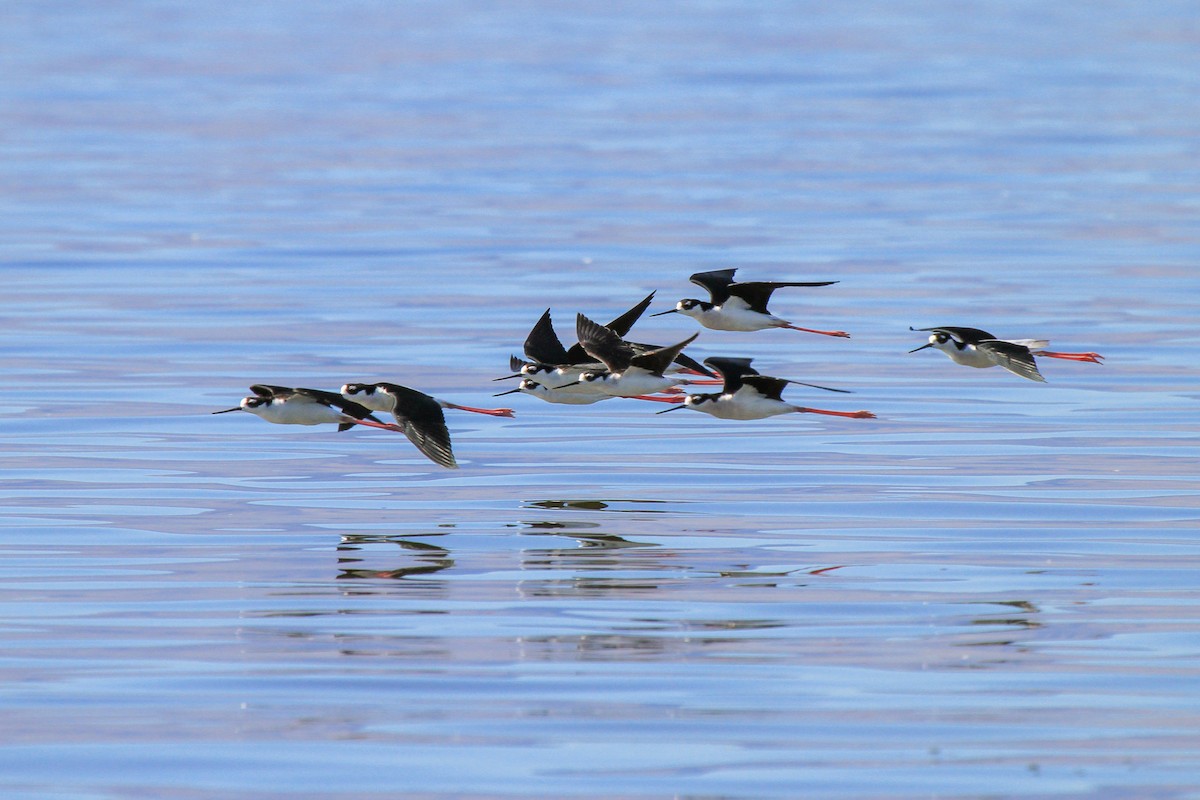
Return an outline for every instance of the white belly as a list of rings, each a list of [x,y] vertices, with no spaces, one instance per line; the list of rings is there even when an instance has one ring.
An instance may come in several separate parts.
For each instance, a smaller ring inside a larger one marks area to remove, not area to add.
[[[975,345],[969,345],[961,350],[953,349],[944,351],[954,362],[963,365],[976,368],[986,368],[996,366],[996,362],[989,356],[975,348]]]
[[[273,423],[282,424],[314,425],[345,422],[348,418],[345,414],[323,405],[311,403],[303,403],[298,405],[291,403],[275,404],[258,411],[258,415]],[[251,408],[252,414],[256,411]]]
[[[710,329],[732,331],[743,331],[748,332],[786,325],[786,321],[770,315],[766,315],[744,308],[733,308],[725,306],[706,311],[697,318],[701,325]]]
[[[669,378],[635,370],[629,370],[618,375],[609,375],[603,380],[598,380],[587,385],[595,387],[599,391],[612,396],[625,397],[657,393],[674,386],[676,382]]]
[[[588,387],[575,385],[558,389],[552,389],[544,388],[527,392],[547,402],[559,404],[580,405],[592,404],[604,400],[613,399],[614,395],[600,392]]]
[[[580,376],[585,370],[584,368],[567,367],[550,372],[538,373],[527,377],[549,389],[558,389],[576,384],[579,380]]]
[[[795,408],[789,404],[783,402],[766,399],[744,401],[740,399],[734,400],[723,399],[695,406],[695,410],[701,411],[721,419],[736,420],[754,420],[794,412]]]

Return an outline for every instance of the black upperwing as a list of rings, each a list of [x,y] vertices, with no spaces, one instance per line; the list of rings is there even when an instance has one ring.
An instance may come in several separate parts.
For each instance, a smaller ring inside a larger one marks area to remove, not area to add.
[[[649,307],[656,292],[651,292],[647,297],[603,327],[608,329],[620,337],[624,337]],[[577,365],[585,364],[596,357],[589,355],[581,343],[577,343],[567,350],[567,361],[562,363]]]
[[[989,340],[997,340],[994,335],[984,330],[967,327],[945,326],[939,326],[920,329],[909,327],[912,331],[929,332],[946,336],[952,339],[958,344],[960,349],[965,345],[978,343]]]
[[[773,292],[777,289],[787,287],[815,287],[831,285],[839,281],[822,281],[820,282],[755,282],[733,283],[726,288],[728,295],[741,298],[751,310],[768,314],[767,305]]]
[[[652,291],[648,296],[605,326],[619,336],[624,337],[649,307],[656,293]]]
[[[699,334],[695,333],[688,338],[678,343],[634,356],[630,361],[630,366],[635,366],[648,371],[655,375],[661,376],[664,372],[686,346],[696,339]]]
[[[765,397],[782,402],[782,392],[791,381],[785,379],[755,374],[744,376],[742,382]]]
[[[294,388],[274,385],[258,384],[254,384],[249,387],[250,391],[257,396],[267,398],[279,397],[284,400],[295,392]]]
[[[753,358],[713,357],[705,359],[704,363],[720,374],[724,382],[722,394],[731,394],[735,392],[742,386],[744,376],[759,375],[757,371],[750,366]]]
[[[582,314],[577,314],[577,334],[580,345],[587,355],[602,362],[610,372],[621,372],[625,370],[636,355],[635,349],[612,330],[593,321]]]
[[[734,276],[736,268],[695,273],[688,279],[693,283],[702,287],[709,293],[711,302],[715,305],[721,305],[729,296],[728,287],[734,283]]]
[[[568,353],[553,328],[550,309],[547,309],[532,329],[526,339],[523,348],[526,357],[537,363],[553,365],[564,365],[570,363]]]

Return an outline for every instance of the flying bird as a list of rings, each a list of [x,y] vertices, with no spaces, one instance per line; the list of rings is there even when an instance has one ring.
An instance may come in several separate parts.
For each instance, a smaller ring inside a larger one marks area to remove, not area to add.
[[[766,307],[774,290],[786,287],[815,287],[831,285],[838,281],[806,282],[736,282],[734,276],[736,268],[694,273],[689,280],[706,289],[710,296],[709,302],[691,298],[678,301],[675,308],[652,315],[657,316],[673,313],[679,313],[697,320],[704,327],[715,330],[736,331],[755,331],[771,328],[784,328],[842,338],[849,338],[849,334],[843,331],[829,331],[797,326],[773,314]]]
[[[976,368],[987,368],[999,366],[1021,377],[1038,382],[1046,382],[1037,367],[1035,356],[1041,356],[1069,360],[1102,363],[1103,357],[1095,352],[1075,353],[1053,352],[1044,349],[1050,342],[1040,339],[999,339],[989,332],[974,328],[943,326],[921,329],[909,328],[913,331],[931,332],[927,343],[910,351],[912,353],[928,348],[933,348],[942,351],[955,363]]]
[[[792,380],[761,375],[750,365],[753,359],[745,358],[713,357],[705,360],[705,364],[719,372],[725,380],[721,392],[687,395],[680,405],[657,413],[663,413],[688,408],[722,419],[739,420],[756,420],[787,413],[810,413],[862,419],[875,418],[874,414],[868,411],[842,412],[796,405],[783,401],[782,394],[788,384],[800,385],[827,391],[847,393],[846,391]]]
[[[253,396],[244,397],[239,406],[211,413],[219,414],[237,411],[246,411],[273,423],[306,425],[337,424],[340,432],[359,425],[396,431],[396,426],[384,423],[371,414],[371,409],[349,400],[338,394],[322,390],[255,384],[250,387]]]

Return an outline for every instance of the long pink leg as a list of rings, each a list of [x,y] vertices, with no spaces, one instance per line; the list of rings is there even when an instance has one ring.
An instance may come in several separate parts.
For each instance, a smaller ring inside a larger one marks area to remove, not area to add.
[[[403,432],[399,426],[389,423],[378,423],[368,420],[363,419],[347,418],[345,422],[350,422],[359,425],[397,432]]]
[[[685,402],[687,396],[680,394],[666,397],[644,395],[632,396],[625,399],[635,399],[659,402],[676,404]]]
[[[803,413],[811,413],[861,419],[871,419],[877,417],[872,412],[866,411],[844,412],[818,409],[814,408],[796,406],[793,410]]]
[[[688,385],[723,385],[724,383],[723,379],[687,379],[682,382]]]
[[[1094,352],[1076,353],[1066,353],[1046,351],[1034,351],[1034,355],[1077,361],[1095,363],[1102,363],[1104,357],[1099,354]]]
[[[495,408],[491,409],[465,406],[447,402],[441,401],[444,407],[475,413],[501,417],[514,417],[515,413],[513,409],[505,408]]]
[[[790,324],[787,324],[780,327],[782,327],[799,331],[842,338],[851,338],[849,333],[842,331],[827,331],[801,327]]]

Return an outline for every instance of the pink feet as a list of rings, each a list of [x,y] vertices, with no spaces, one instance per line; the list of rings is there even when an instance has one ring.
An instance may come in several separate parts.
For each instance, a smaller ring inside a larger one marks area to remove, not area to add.
[[[1065,353],[1046,351],[1035,351],[1034,355],[1082,362],[1099,363],[1103,363],[1103,356],[1097,353],[1092,352],[1078,353]]]

